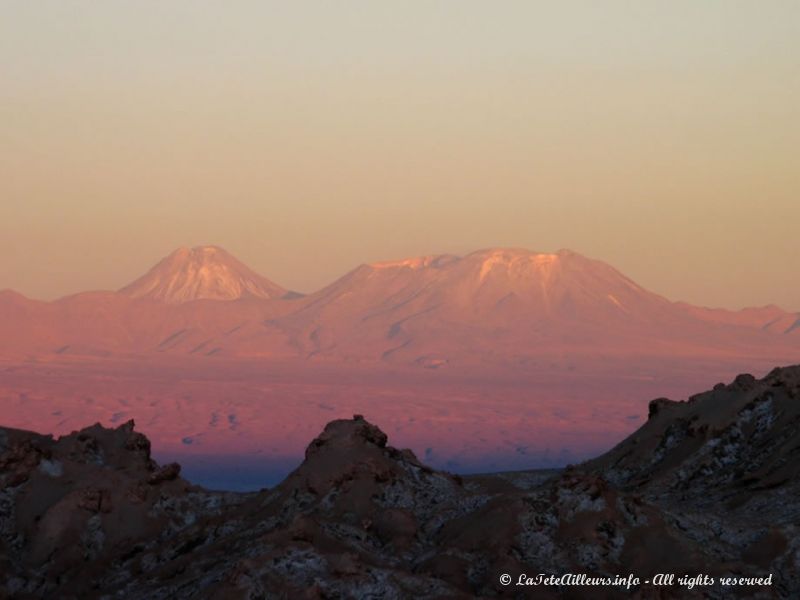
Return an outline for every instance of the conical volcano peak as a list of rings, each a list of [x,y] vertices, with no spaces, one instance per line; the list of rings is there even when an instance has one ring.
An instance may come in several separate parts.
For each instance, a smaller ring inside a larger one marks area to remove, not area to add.
[[[164,259],[179,267],[190,264],[196,265],[198,268],[207,267],[211,268],[217,265],[230,268],[235,266],[247,268],[233,256],[224,249],[215,245],[203,245],[192,247],[181,247],[177,249]]]
[[[222,248],[215,245],[203,245],[190,248],[188,247],[181,247],[176,250],[173,255],[184,257],[203,257],[201,256],[211,257],[216,255],[229,256],[231,255]]]
[[[201,299],[224,300],[234,300],[246,297],[252,297],[269,299],[282,297],[287,293],[285,289],[258,274],[242,263],[222,248],[217,246],[207,245],[190,248],[179,248],[161,261],[142,277],[119,291],[133,298],[145,297],[175,304]]]

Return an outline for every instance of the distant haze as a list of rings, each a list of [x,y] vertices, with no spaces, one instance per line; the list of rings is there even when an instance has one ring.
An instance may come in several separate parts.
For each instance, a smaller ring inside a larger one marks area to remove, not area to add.
[[[87,289],[118,289],[179,246],[218,244],[281,287],[306,292],[317,290],[360,263],[509,245],[547,252],[565,248],[608,262],[645,287],[674,300],[734,308],[772,303],[800,311],[800,151],[800,3],[788,1],[737,3],[723,1],[651,3],[595,2],[209,2],[73,2],[10,0],[0,5],[0,286],[44,300]]]

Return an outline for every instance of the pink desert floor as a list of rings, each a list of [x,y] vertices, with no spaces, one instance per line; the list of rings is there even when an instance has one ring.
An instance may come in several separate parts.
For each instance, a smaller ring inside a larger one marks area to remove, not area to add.
[[[95,422],[112,427],[134,418],[137,428],[151,439],[156,459],[180,461],[188,479],[213,488],[254,489],[275,484],[300,462],[306,446],[330,420],[360,414],[386,431],[393,446],[411,448],[421,460],[435,467],[461,473],[560,467],[606,451],[644,422],[649,400],[662,396],[683,400],[690,392],[730,379],[743,369],[739,364],[669,363],[640,364],[635,370],[624,365],[574,369],[562,364],[541,365],[523,370],[477,372],[291,361],[142,359],[132,360],[78,360],[0,363],[0,404],[2,425],[61,435]],[[753,374],[762,375],[775,365],[763,364]]]

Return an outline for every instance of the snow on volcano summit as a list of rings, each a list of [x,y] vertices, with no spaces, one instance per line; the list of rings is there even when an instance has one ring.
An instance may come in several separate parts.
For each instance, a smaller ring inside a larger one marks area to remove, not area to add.
[[[220,247],[214,246],[200,246],[193,248],[180,248],[162,260],[143,276],[120,290],[122,294],[135,298],[145,297],[173,304],[177,304],[199,299],[233,300],[245,297],[253,297],[269,299],[282,297],[286,294],[286,290],[255,272]]]

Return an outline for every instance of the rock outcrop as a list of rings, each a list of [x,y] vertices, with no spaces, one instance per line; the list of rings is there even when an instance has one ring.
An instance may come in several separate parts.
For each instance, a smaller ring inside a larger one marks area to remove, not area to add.
[[[383,431],[360,416],[331,422],[308,447],[304,463],[276,488],[248,494],[208,492],[181,479],[179,465],[158,466],[151,460],[149,442],[128,423],[112,430],[96,425],[56,440],[30,432],[0,428],[0,597],[117,598],[471,598],[475,597],[608,598],[797,597],[800,592],[800,555],[798,454],[800,450],[800,367],[775,370],[761,382],[745,375],[685,402],[653,401],[646,425],[606,455],[560,472],[530,472],[460,477],[430,469],[409,451],[391,448]],[[747,577],[774,576],[770,587],[672,586],[548,587],[522,588],[500,582],[503,575],[584,573],[602,577],[633,574],[644,580],[658,573]]]

